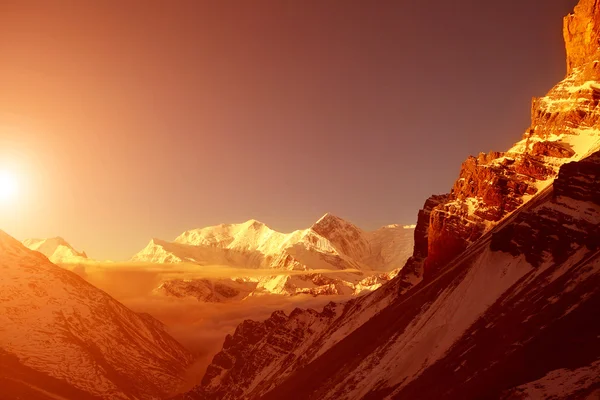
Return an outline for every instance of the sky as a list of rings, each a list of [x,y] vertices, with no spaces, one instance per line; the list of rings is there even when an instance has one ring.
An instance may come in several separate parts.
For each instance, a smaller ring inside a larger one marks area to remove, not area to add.
[[[0,203],[0,229],[18,238],[61,236],[93,258],[125,260],[140,250],[154,237],[171,240],[187,229],[255,219],[283,232],[307,227],[328,211],[369,230],[392,223],[412,224],[427,197],[449,191],[467,155],[510,148],[529,126],[531,97],[543,95],[565,75],[566,66],[562,36],[562,17],[572,10],[575,0],[433,0],[427,1],[207,0],[58,1],[0,0],[0,171],[8,171],[18,182],[18,198]]]

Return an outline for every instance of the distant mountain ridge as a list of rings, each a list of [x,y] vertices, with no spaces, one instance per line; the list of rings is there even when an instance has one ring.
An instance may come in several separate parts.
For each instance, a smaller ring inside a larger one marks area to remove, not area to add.
[[[134,262],[169,263],[191,262],[200,265],[220,265],[251,269],[268,269],[286,271],[305,271],[306,275],[282,274],[246,281],[247,291],[244,295],[273,294],[294,295],[304,293],[316,295],[325,294],[355,294],[376,289],[394,276],[410,255],[414,231],[411,226],[389,225],[372,232],[367,232],[344,220],[331,214],[326,214],[309,228],[286,234],[275,231],[259,221],[252,220],[239,224],[224,224],[185,232],[172,242],[153,238],[148,245],[130,260]],[[160,289],[167,294],[185,296],[194,294],[192,287],[206,286],[203,282],[177,280],[163,283]],[[229,291],[232,298],[240,298],[240,289],[238,281]],[[204,301],[215,296],[195,296]],[[326,270],[332,273],[322,274],[318,270]],[[227,281],[221,281],[221,285],[227,285]]]
[[[74,249],[66,240],[61,237],[53,237],[55,238],[41,239],[25,239],[22,243],[31,250],[37,251],[45,255],[48,259],[54,263],[70,263],[83,262],[89,260],[87,254],[84,252],[80,252]]]

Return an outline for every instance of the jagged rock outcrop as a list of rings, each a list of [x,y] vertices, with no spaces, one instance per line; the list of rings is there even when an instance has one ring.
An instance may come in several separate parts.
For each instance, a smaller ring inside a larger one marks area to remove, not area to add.
[[[424,272],[424,265],[429,253],[429,250],[431,214],[434,209],[447,201],[449,195],[434,195],[427,199],[423,207],[418,213],[417,223],[415,229],[413,255],[409,258],[404,266],[400,271],[394,283],[389,289],[394,291],[395,294],[401,294],[420,282],[423,278]]]

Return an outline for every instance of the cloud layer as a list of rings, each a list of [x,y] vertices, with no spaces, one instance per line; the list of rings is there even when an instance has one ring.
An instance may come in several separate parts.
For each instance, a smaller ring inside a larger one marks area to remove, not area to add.
[[[78,274],[97,287],[105,291],[134,311],[149,313],[167,326],[170,333],[199,358],[190,372],[189,386],[197,384],[214,355],[221,349],[225,336],[233,333],[235,329],[245,319],[264,320],[275,310],[282,310],[289,314],[295,307],[321,309],[331,301],[345,301],[349,297],[341,296],[326,296],[316,297],[305,295],[291,297],[272,295],[250,297],[240,302],[226,303],[202,303],[193,298],[177,298],[164,296],[153,292],[164,280],[177,279],[252,277],[305,274],[303,271],[252,270],[218,266],[200,266],[193,264],[178,264],[106,263],[91,262],[89,263],[63,266]],[[310,273],[331,273],[336,271],[310,271]]]

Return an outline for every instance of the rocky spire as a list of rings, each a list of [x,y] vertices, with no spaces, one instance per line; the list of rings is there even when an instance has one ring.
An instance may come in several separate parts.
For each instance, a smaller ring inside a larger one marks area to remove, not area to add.
[[[581,0],[575,8],[574,13],[565,17],[563,33],[567,52],[567,74],[573,73],[573,69],[581,66],[591,61],[598,60],[598,58],[592,58],[600,53],[600,0]]]

